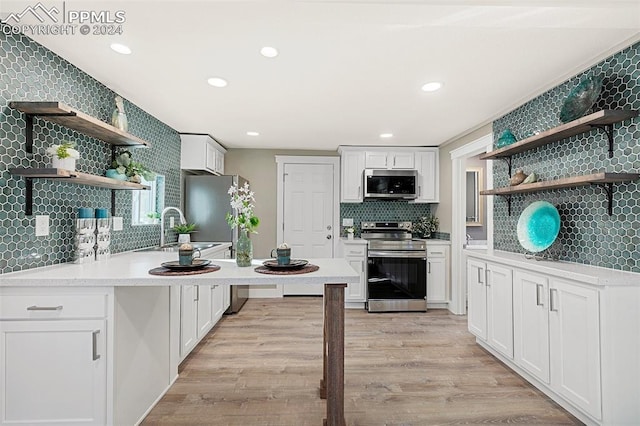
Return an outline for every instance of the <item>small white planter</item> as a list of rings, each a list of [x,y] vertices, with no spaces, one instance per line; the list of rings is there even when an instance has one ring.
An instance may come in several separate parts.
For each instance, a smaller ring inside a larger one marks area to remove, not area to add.
[[[179,234],[178,237],[178,243],[188,243],[191,241],[190,238],[190,234]]]
[[[52,160],[52,167],[55,168],[65,169],[66,170],[75,171],[76,163],[76,159],[71,157],[66,157],[68,158],[61,159],[57,157],[53,157]]]

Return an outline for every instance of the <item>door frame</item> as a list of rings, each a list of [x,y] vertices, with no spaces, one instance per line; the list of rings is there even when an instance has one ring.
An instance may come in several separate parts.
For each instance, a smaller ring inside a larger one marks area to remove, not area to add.
[[[493,146],[493,132],[450,152],[452,164],[452,218],[451,241],[451,301],[448,309],[454,314],[463,315],[467,313],[466,300],[467,291],[465,258],[463,247],[466,235],[465,199],[466,193],[466,159],[486,152],[490,152]],[[486,200],[487,234],[487,242],[489,250],[493,248],[493,197],[488,195]],[[493,180],[492,161],[486,161],[486,188],[493,188]]]
[[[276,155],[275,160],[277,164],[277,170],[276,175],[277,185],[276,206],[277,204],[276,221],[276,245],[283,241],[284,227],[284,174],[285,164],[327,164],[333,166],[333,198],[332,202],[333,208],[332,243],[333,258],[337,252],[338,247],[340,219],[340,156],[300,156]],[[283,295],[282,285],[278,285],[281,298]]]

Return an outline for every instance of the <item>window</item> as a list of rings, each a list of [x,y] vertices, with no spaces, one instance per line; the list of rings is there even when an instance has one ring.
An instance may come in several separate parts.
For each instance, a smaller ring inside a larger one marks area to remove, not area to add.
[[[132,191],[132,225],[152,225],[159,224],[160,214],[164,207],[165,179],[164,175],[156,175],[155,179],[151,181],[147,181],[142,177],[141,184],[149,186],[149,190]]]

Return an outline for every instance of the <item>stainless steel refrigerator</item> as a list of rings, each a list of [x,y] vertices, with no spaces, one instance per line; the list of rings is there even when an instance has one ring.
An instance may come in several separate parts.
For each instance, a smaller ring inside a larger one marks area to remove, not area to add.
[[[195,232],[191,234],[191,240],[196,241],[219,242],[232,242],[231,257],[234,258],[238,235],[238,229],[231,229],[226,221],[226,214],[232,212],[228,191],[232,184],[243,185],[248,180],[236,175],[215,176],[211,175],[186,175],[185,180],[184,213],[188,223],[195,223],[197,227]],[[248,285],[236,285],[231,287],[231,305],[225,313],[234,313],[239,311],[248,298]]]

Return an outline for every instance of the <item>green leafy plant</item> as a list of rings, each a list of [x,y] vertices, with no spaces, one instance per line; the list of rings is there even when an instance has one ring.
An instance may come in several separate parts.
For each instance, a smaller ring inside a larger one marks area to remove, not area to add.
[[[172,228],[176,233],[181,234],[187,234],[191,233],[195,231],[196,225],[192,223],[190,224],[186,223],[188,224],[180,224],[176,225]]]
[[[439,228],[439,219],[432,214],[428,214],[427,216],[420,217],[417,221],[413,223],[412,229],[413,233],[417,234],[424,237],[428,237]]]
[[[79,158],[79,152],[74,149],[76,143],[67,141],[63,141],[63,143],[58,145],[53,145],[46,149],[47,154],[51,155],[52,157],[56,157],[60,159],[70,158],[69,157],[77,159]]]
[[[132,159],[132,155],[130,151],[124,150],[117,153],[112,163],[112,168],[116,170],[120,174],[124,174],[130,178],[130,179],[136,176],[140,176],[149,182],[155,178],[155,173],[150,170],[143,164]]]

